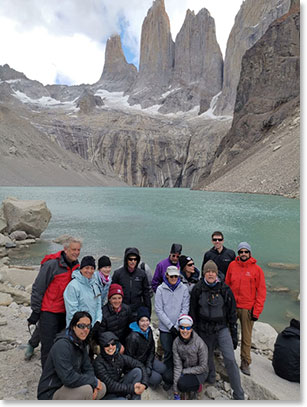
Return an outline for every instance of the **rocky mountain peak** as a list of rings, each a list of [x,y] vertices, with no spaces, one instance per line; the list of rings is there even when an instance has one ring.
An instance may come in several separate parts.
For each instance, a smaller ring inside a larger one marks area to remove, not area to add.
[[[105,62],[102,74],[100,79],[98,83],[102,85],[106,89],[110,91],[127,91],[135,81],[137,75],[137,71],[136,67],[132,64],[127,63],[122,47],[120,36],[117,33],[108,39],[106,46],[105,58]]]
[[[0,80],[3,81],[21,79],[26,79],[26,77],[24,74],[13,69],[7,64],[6,64],[2,66],[0,64]]]
[[[174,43],[171,36],[170,27],[170,21],[165,9],[164,0],[155,0],[152,6],[149,10],[142,26],[141,38],[140,61],[138,78],[129,99],[132,104],[140,102],[140,97],[144,100],[145,96],[159,93],[160,89],[164,89],[170,84],[173,72],[174,58]]]

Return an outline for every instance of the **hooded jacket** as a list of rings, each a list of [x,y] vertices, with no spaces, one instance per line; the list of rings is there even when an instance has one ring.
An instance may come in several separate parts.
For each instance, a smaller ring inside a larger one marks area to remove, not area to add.
[[[151,327],[148,328],[148,332],[147,339],[144,332],[140,328],[137,322],[133,322],[129,326],[132,332],[129,335],[126,340],[126,354],[138,360],[144,364],[146,368],[148,374],[148,370],[152,370],[155,354],[155,344]]]
[[[163,278],[166,272],[167,267],[175,265],[178,269],[178,271],[180,267],[179,262],[178,260],[176,264],[174,264],[171,262],[169,257],[163,260],[162,260],[157,264],[154,275],[152,279],[152,288],[154,292],[156,292],[159,285],[163,282]]]
[[[187,343],[184,342],[178,337],[174,340],[173,345],[174,378],[173,381],[173,390],[176,394],[178,391],[177,384],[181,374],[186,374],[203,375],[199,377],[201,383],[204,383],[208,374],[209,369],[208,366],[208,349],[205,343],[195,331],[193,331],[191,338]]]
[[[155,298],[155,309],[159,322],[159,329],[163,332],[170,332],[170,330],[174,325],[176,328],[178,317],[182,314],[189,314],[189,305],[190,297],[189,292],[187,286],[180,282],[174,291],[164,282],[158,286]]]
[[[141,306],[145,306],[151,311],[151,302],[149,289],[148,284],[148,280],[145,271],[137,267],[140,261],[140,256],[139,252],[137,248],[128,248],[125,250],[124,261],[124,265],[120,268],[114,271],[112,279],[112,283],[120,284],[122,286],[124,294],[123,303],[130,305],[132,313],[136,313],[137,309]],[[129,255],[134,255],[137,259],[135,268],[131,273],[128,269],[128,264],[127,259]]]
[[[235,260],[229,264],[225,282],[231,289],[235,297],[237,308],[241,308],[251,310],[253,315],[258,319],[263,309],[266,296],[266,288],[265,279],[263,271],[256,263],[256,258],[251,257],[243,263],[238,255]]]
[[[31,309],[38,314],[42,311],[46,311],[56,313],[65,313],[65,308],[63,294],[66,287],[71,280],[72,272],[79,267],[78,261],[73,262],[70,268],[65,259],[64,251],[58,251],[60,252],[45,256],[41,263],[40,270],[33,284],[31,298]]]
[[[71,388],[79,387],[88,384],[92,386],[93,390],[97,387],[98,381],[88,355],[85,343],[78,341],[76,337],[70,332],[67,330],[57,335],[53,346],[50,351],[41,376],[38,386],[37,396],[39,400],[52,400],[55,391],[64,385],[65,386]]]
[[[96,275],[94,273],[91,279],[84,277],[79,268],[72,273],[72,280],[67,286],[64,292],[64,299],[66,311],[66,326],[68,327],[73,316],[78,311],[85,311],[89,312],[92,318],[92,326],[94,326],[97,321],[101,322],[102,318],[101,293]]]
[[[285,328],[282,332],[278,334],[274,347],[273,358],[272,362],[275,373],[279,376],[283,378],[292,382],[300,382],[300,325],[299,321],[292,319],[289,327]]]
[[[104,346],[113,340],[118,342],[118,338],[113,332],[108,331],[99,335],[99,342],[101,351],[97,358],[94,361],[94,369],[96,376],[107,386],[107,394],[115,394],[118,396],[134,395],[134,384],[121,383],[120,380],[124,374],[137,367],[142,370],[142,378],[141,383],[148,387],[148,379],[145,367],[141,362],[127,355],[121,355],[119,352],[120,347],[119,342],[114,355],[109,355],[105,353]]]

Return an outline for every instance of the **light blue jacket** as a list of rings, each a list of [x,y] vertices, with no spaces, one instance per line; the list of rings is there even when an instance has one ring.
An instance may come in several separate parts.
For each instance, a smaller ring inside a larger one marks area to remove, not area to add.
[[[104,285],[101,281],[100,274],[99,276],[99,271],[95,271],[95,273],[94,274],[98,283],[101,294],[101,300],[102,308],[108,301],[108,294],[109,288],[112,282],[112,278],[110,276],[108,283]]]
[[[181,282],[179,284],[173,292],[169,287],[164,281],[157,289],[155,299],[155,309],[159,322],[159,329],[163,332],[169,332],[173,325],[177,328],[177,323],[178,317],[182,314],[188,314],[189,310],[190,295],[187,286]]]
[[[92,327],[97,321],[101,322],[102,316],[101,294],[98,281],[95,273],[91,279],[84,277],[81,273],[79,268],[72,273],[72,280],[67,286],[64,292],[64,299],[66,311],[66,326],[68,327],[73,315],[78,311],[88,311],[92,317]]]

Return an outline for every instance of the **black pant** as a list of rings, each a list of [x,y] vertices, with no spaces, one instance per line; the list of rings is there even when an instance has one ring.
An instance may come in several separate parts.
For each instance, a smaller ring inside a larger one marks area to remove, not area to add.
[[[55,313],[44,311],[42,311],[40,315],[40,325],[41,347],[41,363],[43,368],[47,358],[50,350],[53,344],[55,337],[61,330],[65,328],[66,324],[66,313]]]

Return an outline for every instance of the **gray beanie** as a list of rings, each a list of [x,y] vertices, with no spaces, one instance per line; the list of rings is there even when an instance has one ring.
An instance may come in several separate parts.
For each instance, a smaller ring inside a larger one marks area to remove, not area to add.
[[[242,248],[247,249],[250,253],[251,251],[251,246],[246,242],[243,242],[239,243],[237,251],[239,252]]]
[[[203,274],[206,274],[206,272],[211,271],[217,272],[215,273],[218,274],[218,268],[216,264],[213,260],[209,260],[204,264],[203,269]]]

